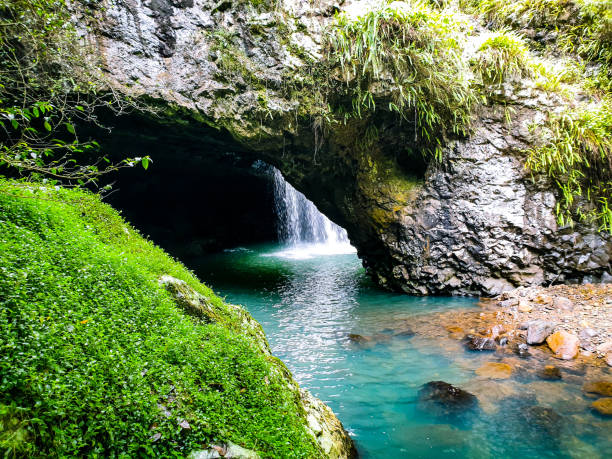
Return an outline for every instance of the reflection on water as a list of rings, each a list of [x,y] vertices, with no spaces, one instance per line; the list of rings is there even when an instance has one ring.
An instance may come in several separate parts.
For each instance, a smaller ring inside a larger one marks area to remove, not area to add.
[[[354,253],[322,256],[312,249],[307,257],[294,257],[280,246],[265,246],[240,249],[202,259],[196,273],[229,301],[244,305],[264,327],[274,353],[287,364],[300,384],[330,405],[354,437],[362,457],[381,458],[421,457],[459,457],[474,458],[505,457],[610,457],[612,421],[594,415],[580,389],[584,380],[611,376],[609,370],[585,369],[583,374],[565,374],[561,382],[539,380],[534,370],[544,364],[490,354],[476,354],[465,351],[461,342],[434,328],[433,315],[452,309],[476,307],[476,300],[463,298],[419,298],[379,291],[369,280]],[[462,422],[450,422],[418,407],[417,392],[425,382],[443,380],[466,389],[478,397],[478,408],[462,416]],[[513,368],[512,377],[504,380],[488,379],[474,373],[484,363],[502,360]]]

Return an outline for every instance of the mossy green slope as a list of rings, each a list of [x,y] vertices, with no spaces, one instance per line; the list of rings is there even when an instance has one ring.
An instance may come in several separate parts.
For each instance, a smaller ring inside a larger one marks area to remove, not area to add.
[[[224,303],[182,266],[137,233],[95,195],[77,190],[57,189],[36,185],[0,180],[0,450],[9,456],[56,457],[79,455],[112,457],[159,456],[182,456],[208,445],[231,441],[267,457],[321,457],[320,450],[307,430],[298,390],[282,364],[269,354],[261,329],[244,310]],[[204,319],[186,315],[158,281],[163,274],[179,278],[205,298],[211,314]]]

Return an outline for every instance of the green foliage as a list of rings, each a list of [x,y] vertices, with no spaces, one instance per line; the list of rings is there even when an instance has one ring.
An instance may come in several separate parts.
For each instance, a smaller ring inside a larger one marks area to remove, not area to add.
[[[246,325],[247,312],[225,304],[187,270],[125,224],[118,214],[93,195],[85,192],[2,180],[0,184],[0,451],[7,456],[54,457],[92,456],[97,457],[179,457],[209,444],[230,441],[259,452],[265,457],[322,457],[315,441],[305,429],[297,392],[286,383],[283,364],[261,352],[259,332]],[[163,273],[184,280],[215,308],[218,320],[210,323],[186,316],[158,280]]]
[[[382,2],[359,16],[338,15],[329,32],[328,61],[332,68],[339,67],[341,73],[340,78],[346,85],[345,92],[351,97],[352,105],[349,116],[363,117],[364,113],[377,110],[376,93],[387,93],[391,94],[391,102],[384,108],[399,115],[402,120],[414,123],[415,137],[431,147],[438,157],[441,153],[441,133],[450,132],[465,134],[469,128],[471,108],[475,98],[469,82],[467,65],[462,58],[461,24],[450,14],[436,10],[422,2],[402,3]]]
[[[533,66],[530,58],[528,49],[523,40],[517,35],[510,31],[499,31],[494,33],[482,43],[478,50],[474,65],[482,78],[484,84],[501,84],[508,81],[512,81],[533,75]]]
[[[96,110],[101,107],[109,108],[119,114],[131,105],[127,100],[104,91],[104,81],[95,54],[86,48],[70,21],[70,15],[64,0],[0,0],[0,134],[0,165],[17,169],[20,173],[46,177],[69,183],[83,183],[96,180],[100,175],[141,162],[142,158],[130,159],[114,165],[101,158],[91,163],[91,157],[95,157],[99,146],[95,141],[79,139],[75,127],[79,123],[97,123]]]
[[[607,65],[612,64],[612,2],[608,0],[518,0],[509,2],[504,0],[467,0],[463,2],[463,7],[482,14],[487,23],[491,24],[498,28],[506,26],[552,30],[559,32],[558,44],[566,51],[578,53],[587,59],[593,61],[598,61]]]
[[[563,225],[573,223],[575,217],[582,221],[599,223],[600,231],[612,231],[612,139],[612,98],[608,97],[595,106],[589,106],[577,111],[569,111],[559,115],[551,115],[547,126],[550,138],[540,146],[529,150],[527,165],[533,173],[546,173],[556,182],[561,192],[561,199],[558,205],[557,212],[559,223]]]

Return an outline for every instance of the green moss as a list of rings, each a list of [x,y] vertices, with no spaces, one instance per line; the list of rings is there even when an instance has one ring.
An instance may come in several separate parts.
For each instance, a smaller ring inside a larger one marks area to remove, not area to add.
[[[557,209],[559,224],[572,224],[576,220],[598,223],[600,231],[612,232],[612,155],[612,98],[608,97],[596,104],[584,107],[578,110],[571,110],[558,115],[550,116],[546,129],[548,136],[542,145],[529,150],[527,165],[533,173],[546,173],[556,182],[562,194]]]
[[[45,456],[184,456],[190,451],[229,440],[268,457],[322,457],[319,448],[306,430],[297,391],[282,374],[287,370],[261,350],[267,347],[260,328],[243,309],[227,305],[179,263],[139,235],[117,213],[91,193],[0,180],[0,427],[0,451],[8,455],[40,457]],[[171,275],[188,285],[213,313],[205,320],[184,314],[181,304],[158,282],[161,275]],[[189,428],[179,426],[187,420]]]

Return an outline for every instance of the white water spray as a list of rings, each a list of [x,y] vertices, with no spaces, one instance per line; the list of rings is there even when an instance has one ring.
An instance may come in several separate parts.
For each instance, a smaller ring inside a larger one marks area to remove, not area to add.
[[[278,231],[280,241],[288,246],[288,250],[274,254],[294,258],[309,258],[315,255],[354,253],[355,249],[350,244],[346,231],[331,221],[317,209],[315,205],[286,181],[279,170],[273,167],[275,205],[278,218]]]

